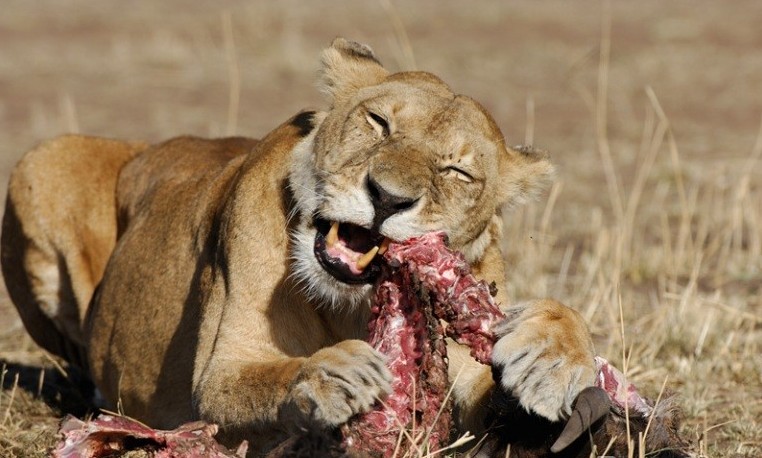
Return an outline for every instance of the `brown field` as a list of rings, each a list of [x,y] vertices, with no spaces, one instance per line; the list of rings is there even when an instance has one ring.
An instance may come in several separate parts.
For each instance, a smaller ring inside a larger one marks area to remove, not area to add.
[[[260,136],[301,108],[323,103],[313,84],[319,50],[339,34],[371,45],[390,69],[419,68],[437,73],[457,90],[481,101],[496,117],[510,143],[531,143],[548,150],[558,166],[558,181],[536,204],[508,213],[505,245],[511,272],[508,288],[516,300],[551,295],[579,309],[591,323],[599,352],[626,369],[641,390],[656,398],[663,384],[680,395],[685,414],[684,433],[702,455],[716,457],[762,457],[762,31],[762,1],[735,1],[545,2],[369,1],[195,2],[4,0],[0,14],[0,172],[4,199],[8,172],[23,153],[44,138],[70,132],[155,141],[178,134]],[[0,456],[43,456],[54,441],[58,418],[67,411],[82,414],[86,406],[72,387],[72,374],[38,349],[25,333],[4,290],[0,294],[0,364],[6,364],[0,395]]]

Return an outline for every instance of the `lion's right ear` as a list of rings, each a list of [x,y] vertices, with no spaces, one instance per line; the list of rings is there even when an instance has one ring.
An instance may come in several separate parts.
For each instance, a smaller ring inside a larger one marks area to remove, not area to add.
[[[376,57],[369,46],[337,37],[332,43],[330,47],[324,50],[321,57],[321,66],[319,88],[334,100],[349,97],[356,93],[360,88],[380,83],[388,74]]]
[[[550,183],[554,177],[555,170],[546,152],[530,146],[520,145],[512,148],[506,148],[506,152],[500,157],[499,170],[501,185],[498,195],[499,202],[504,205],[513,206],[523,204],[532,199]]]

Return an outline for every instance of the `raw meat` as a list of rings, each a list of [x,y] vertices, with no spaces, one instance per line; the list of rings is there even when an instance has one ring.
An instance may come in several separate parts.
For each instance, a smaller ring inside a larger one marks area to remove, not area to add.
[[[478,281],[471,273],[470,267],[462,254],[447,248],[445,233],[435,232],[411,239],[402,244],[391,244],[385,256],[389,265],[402,272],[404,277],[410,277],[409,283],[416,287],[405,294],[413,294],[416,290],[427,305],[432,308],[435,316],[447,323],[445,333],[461,344],[467,344],[471,349],[471,355],[482,364],[491,365],[492,348],[496,339],[492,329],[493,325],[505,317],[493,299],[490,286],[483,281]]]
[[[53,458],[94,458],[118,456],[128,452],[145,452],[145,457],[158,458],[245,458],[247,447],[246,442],[242,443],[234,453],[220,445],[213,439],[218,430],[217,426],[199,422],[188,423],[170,431],[154,430],[133,419],[124,416],[101,414],[95,419],[84,422],[70,415],[63,420],[60,432],[64,437],[52,453]]]
[[[486,283],[475,280],[462,254],[448,250],[444,233],[432,233],[401,243],[391,243],[384,255],[387,264],[384,268],[376,290],[369,327],[369,344],[388,357],[388,365],[394,377],[392,391],[380,407],[352,420],[342,428],[348,450],[358,450],[376,456],[404,456],[407,451],[414,448],[430,453],[446,446],[451,426],[451,406],[447,399],[448,384],[445,334],[470,346],[472,356],[484,364],[489,364],[495,337],[491,330],[493,324],[504,317],[494,302]],[[440,320],[447,322],[444,330]]]
[[[373,411],[357,417],[343,427],[344,444],[348,451],[356,451],[376,456],[405,456],[410,449],[426,447],[429,453],[446,445],[451,414],[446,397],[448,388],[446,348],[442,334],[470,347],[472,356],[483,364],[491,365],[491,356],[496,337],[492,330],[494,324],[506,318],[493,299],[490,286],[474,278],[463,255],[447,248],[444,233],[430,233],[404,242],[390,244],[384,258],[386,262],[376,290],[369,329],[369,341],[372,346],[387,356],[389,367],[394,376],[393,390],[383,404]],[[605,392],[602,402],[609,402],[611,411],[615,414],[606,424],[609,432],[619,430],[609,425],[623,425],[619,420],[628,408],[633,423],[650,417],[654,407],[638,394],[634,386],[626,381],[624,375],[601,357],[595,357],[598,374],[594,385]],[[408,433],[400,433],[401,429],[419,429]],[[431,431],[427,437],[417,436],[422,432]]]

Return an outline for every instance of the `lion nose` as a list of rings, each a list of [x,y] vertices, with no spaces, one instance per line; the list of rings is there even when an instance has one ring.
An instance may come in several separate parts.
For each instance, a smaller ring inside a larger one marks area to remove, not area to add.
[[[385,189],[371,177],[367,178],[367,186],[374,210],[374,218],[373,227],[378,229],[387,218],[395,214],[406,210],[412,207],[419,199],[394,195]]]

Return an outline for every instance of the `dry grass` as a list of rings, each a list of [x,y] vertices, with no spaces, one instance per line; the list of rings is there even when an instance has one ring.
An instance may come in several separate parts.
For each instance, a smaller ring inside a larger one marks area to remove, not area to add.
[[[22,152],[39,140],[65,131],[154,140],[181,133],[220,135],[230,132],[258,136],[303,107],[322,103],[312,84],[319,49],[338,34],[369,42],[391,68],[422,68],[439,74],[457,90],[480,99],[495,116],[511,143],[532,142],[549,151],[559,167],[558,181],[540,202],[507,213],[505,247],[511,272],[508,288],[516,300],[552,295],[577,308],[590,321],[599,352],[624,367],[641,390],[656,398],[662,386],[680,395],[686,416],[684,431],[704,456],[762,456],[762,173],[762,80],[761,37],[757,31],[762,5],[752,0],[729,3],[679,2],[549,2],[483,3],[478,8],[454,1],[410,3],[371,1],[348,4],[333,2],[226,2],[224,6],[183,2],[84,2],[29,2],[9,0],[0,18],[0,170],[5,175]],[[0,359],[9,363],[0,394],[0,456],[42,456],[53,441],[57,420],[65,411],[83,411],[72,384],[29,342],[5,294],[0,294]]]
[[[628,370],[628,376],[655,399],[664,382],[669,390],[680,393],[687,418],[685,432],[704,456],[758,456],[762,451],[762,422],[760,337],[762,297],[760,287],[762,189],[752,186],[752,174],[762,152],[762,129],[745,168],[722,172],[710,178],[685,174],[665,117],[659,115],[657,101],[652,98],[654,112],[648,113],[633,186],[624,194],[624,210],[619,218],[597,206],[591,209],[585,225],[578,225],[573,239],[551,225],[554,195],[563,187],[563,180],[556,183],[547,202],[517,211],[508,217],[506,244],[509,262],[517,273],[509,284],[513,297],[556,296],[577,307],[589,321],[598,343],[597,350]]]

